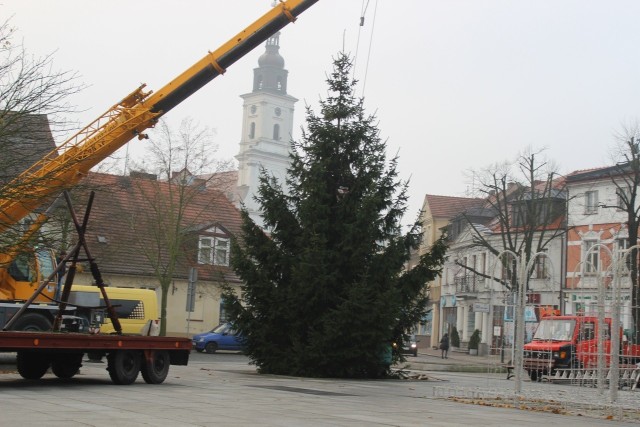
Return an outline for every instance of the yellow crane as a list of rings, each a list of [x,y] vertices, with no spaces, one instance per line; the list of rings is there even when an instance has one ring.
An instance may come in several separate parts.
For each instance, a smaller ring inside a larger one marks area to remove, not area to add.
[[[209,52],[201,59],[156,92],[146,91],[144,84],[137,88],[55,150],[46,155],[0,190],[0,234],[8,230],[62,191],[73,186],[86,176],[92,168],[134,138],[146,138],[144,132],[155,125],[158,119],[216,77],[224,73],[227,68],[296,18],[319,0],[286,0],[280,2],[258,19],[213,52]],[[22,259],[22,274],[17,274],[19,269],[14,268],[26,241],[46,219],[46,215],[42,213],[18,245],[5,253],[0,253],[0,301],[25,301],[32,295],[37,281],[42,280],[42,274],[34,274],[39,260],[41,264],[48,263],[52,253],[44,251],[31,254],[30,260]],[[34,301],[48,302],[55,292],[55,282],[39,291]],[[0,317],[0,328],[5,322]]]

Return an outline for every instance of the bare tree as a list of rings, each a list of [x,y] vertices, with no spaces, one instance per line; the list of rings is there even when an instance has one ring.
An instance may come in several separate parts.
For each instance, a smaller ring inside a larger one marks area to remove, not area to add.
[[[184,278],[188,266],[194,264],[193,250],[185,250],[185,246],[195,246],[188,231],[198,228],[200,221],[205,222],[215,214],[216,200],[212,199],[203,201],[203,187],[220,189],[229,183],[223,181],[225,174],[220,172],[229,170],[231,161],[213,161],[216,146],[212,143],[213,135],[211,131],[199,128],[189,118],[182,122],[178,131],[174,131],[166,122],[161,121],[157,129],[150,135],[149,154],[142,163],[134,167],[152,175],[153,180],[131,180],[138,185],[138,193],[142,197],[140,210],[135,218],[131,218],[131,226],[138,241],[139,248],[149,263],[161,287],[161,335],[166,334],[167,302],[168,292],[176,276]]]
[[[68,122],[63,119],[63,115],[74,111],[66,99],[83,88],[77,81],[76,72],[54,70],[52,53],[43,57],[32,57],[22,44],[15,42],[15,31],[9,20],[0,23],[0,206],[9,201],[18,194],[31,194],[38,185],[45,185],[42,181],[22,180],[15,178],[30,166],[48,155],[57,156],[53,133],[68,130]],[[22,223],[18,223],[17,219],[0,207],[0,229],[4,231],[0,237],[0,244],[3,253],[19,239],[23,232]]]
[[[9,154],[17,154],[13,148],[13,138],[18,137],[33,140],[37,135],[32,135],[37,129],[32,126],[24,126],[30,122],[27,117],[35,115],[47,115],[49,122],[55,131],[63,131],[68,123],[62,116],[76,110],[67,101],[69,96],[82,90],[83,86],[77,83],[77,73],[69,71],[57,71],[53,65],[53,53],[40,58],[31,56],[23,45],[14,43],[15,30],[7,20],[0,24],[0,145],[6,164],[11,164]]]
[[[623,127],[623,131],[618,135],[618,142],[614,156],[615,165],[605,170],[616,189],[618,202],[615,208],[623,210],[626,214],[626,223],[628,231],[628,246],[632,248],[628,261],[631,281],[631,300],[633,324],[633,343],[640,343],[640,289],[638,277],[640,260],[638,250],[634,247],[640,243],[638,234],[640,227],[640,201],[638,191],[640,184],[640,141],[639,137],[640,127],[637,123],[630,126]]]
[[[567,200],[564,185],[564,179],[555,172],[555,167],[538,152],[530,150],[518,156],[515,162],[495,165],[480,173],[474,173],[474,179],[480,183],[477,187],[478,195],[487,201],[479,213],[477,209],[463,213],[457,220],[472,229],[472,247],[483,247],[495,256],[504,251],[509,251],[518,255],[521,263],[527,263],[537,253],[547,250],[551,242],[566,233],[565,214]],[[495,278],[492,271],[477,271],[474,267],[457,262],[458,266],[479,276],[500,282],[508,291],[517,291],[518,283],[514,257],[502,257],[503,274]],[[484,232],[488,229],[493,230],[490,235]],[[478,217],[485,218],[484,222],[478,221]],[[534,272],[530,269],[529,276]]]

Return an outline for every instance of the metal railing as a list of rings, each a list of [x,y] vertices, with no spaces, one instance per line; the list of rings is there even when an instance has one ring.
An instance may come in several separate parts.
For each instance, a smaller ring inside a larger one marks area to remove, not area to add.
[[[476,293],[479,291],[478,286],[478,281],[476,275],[467,275],[454,278],[454,282],[456,293]]]

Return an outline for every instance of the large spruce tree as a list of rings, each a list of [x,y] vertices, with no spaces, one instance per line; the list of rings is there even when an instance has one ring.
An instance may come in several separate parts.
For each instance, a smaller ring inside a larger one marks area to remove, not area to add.
[[[421,237],[419,224],[414,224],[406,234],[402,233],[400,222],[406,210],[407,183],[398,181],[397,157],[388,162],[385,155],[386,143],[380,139],[375,116],[365,114],[362,101],[354,96],[355,82],[349,77],[352,64],[348,56],[340,53],[334,61],[334,70],[327,80],[329,91],[327,99],[321,102],[321,117],[307,107],[307,127],[300,142],[295,142],[285,189],[276,179],[262,175],[258,196],[267,233],[254,224],[245,210],[243,234],[233,246],[233,267],[244,283],[241,296],[237,297],[228,288],[225,294],[232,320],[245,335],[248,355],[263,373],[318,377],[374,378],[388,375],[389,360],[384,357],[392,342],[401,343],[407,338],[406,332],[424,316],[428,300],[426,284],[440,272],[445,249],[441,240],[411,270],[404,271],[412,250],[418,247]],[[394,361],[403,356],[394,352]]]

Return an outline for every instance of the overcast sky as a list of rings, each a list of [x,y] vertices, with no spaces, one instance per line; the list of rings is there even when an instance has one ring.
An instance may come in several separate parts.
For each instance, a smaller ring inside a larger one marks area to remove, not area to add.
[[[399,153],[401,178],[411,178],[409,217],[414,218],[426,194],[465,196],[469,185],[466,172],[514,157],[526,147],[548,147],[547,155],[556,161],[562,173],[609,164],[611,148],[623,124],[637,120],[640,103],[640,0],[604,0],[321,0],[284,29],[280,38],[281,54],[289,71],[288,93],[300,100],[296,105],[294,138],[299,138],[306,103],[316,107],[318,98],[326,96],[325,72],[332,70],[332,57],[342,49],[356,57],[356,77],[368,111],[377,113],[382,136],[388,140],[388,155]],[[10,19],[29,52],[38,55],[54,52],[55,68],[77,71],[88,88],[70,101],[85,111],[75,120],[87,124],[143,82],[156,91],[207,53],[217,48],[270,8],[272,0],[108,0],[0,0],[0,15]],[[187,116],[216,131],[219,157],[231,158],[238,153],[242,118],[242,94],[252,91],[253,69],[265,48],[261,46],[231,67],[226,72],[165,116],[174,126]],[[362,6],[366,6],[364,27],[359,27]]]

